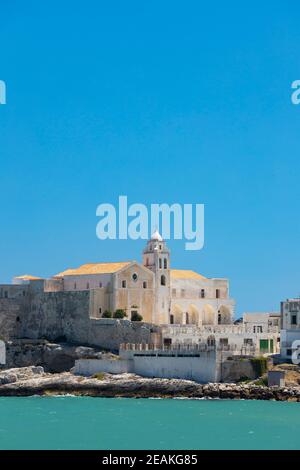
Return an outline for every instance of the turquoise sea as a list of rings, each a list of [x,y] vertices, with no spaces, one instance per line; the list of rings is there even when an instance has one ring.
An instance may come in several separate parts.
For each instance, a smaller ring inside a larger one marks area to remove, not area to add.
[[[300,403],[260,401],[141,399],[114,399],[64,396],[58,397],[0,398],[0,449],[223,449],[300,449],[299,427],[300,423]]]

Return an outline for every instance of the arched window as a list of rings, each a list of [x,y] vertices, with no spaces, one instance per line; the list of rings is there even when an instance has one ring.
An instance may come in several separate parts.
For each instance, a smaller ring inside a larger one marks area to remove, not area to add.
[[[167,258],[164,258],[164,269],[167,269],[168,267]]]
[[[161,277],[161,285],[164,286],[166,285],[166,278],[163,274]]]

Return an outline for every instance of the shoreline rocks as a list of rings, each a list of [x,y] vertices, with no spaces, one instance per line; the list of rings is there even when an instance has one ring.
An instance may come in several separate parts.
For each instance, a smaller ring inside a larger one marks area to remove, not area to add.
[[[4,370],[0,372],[0,397],[11,397],[39,395],[43,396],[69,394],[81,396],[102,397],[149,398],[191,398],[232,399],[291,401],[300,402],[300,387],[290,387],[280,388],[249,384],[215,383],[201,384],[187,380],[175,379],[147,378],[131,374],[114,375],[106,374],[97,378],[78,376],[68,372],[56,374],[45,373],[42,367],[31,367]]]
[[[0,373],[7,368],[20,368],[29,367],[34,364],[41,366],[49,373],[59,373],[69,371],[74,365],[76,359],[87,358],[97,359],[97,358],[114,356],[112,353],[96,348],[74,345],[67,343],[55,343],[40,339],[36,340],[23,339],[15,340],[6,342],[6,364],[5,369],[0,367]]]

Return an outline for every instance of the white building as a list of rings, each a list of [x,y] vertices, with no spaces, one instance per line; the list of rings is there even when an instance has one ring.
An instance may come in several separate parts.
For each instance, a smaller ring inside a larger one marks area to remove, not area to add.
[[[242,323],[246,328],[249,332],[252,328],[253,333],[263,333],[269,331],[270,327],[274,327],[279,332],[280,331],[281,315],[280,313],[268,312],[253,312],[249,313],[247,312],[243,314]]]
[[[252,325],[246,325],[242,324],[236,325],[204,325],[200,326],[190,325],[164,325],[161,327],[162,335],[162,345],[183,346],[205,344],[209,347],[230,351],[234,354],[239,355],[252,355],[254,356],[267,355],[279,353],[279,341],[280,337],[278,327],[274,326],[268,326],[261,331],[260,329],[254,329]]]
[[[298,344],[300,344],[300,298],[295,298],[293,299],[288,299],[285,301],[281,302],[281,351],[280,353],[282,360],[292,361],[292,356],[298,349]]]

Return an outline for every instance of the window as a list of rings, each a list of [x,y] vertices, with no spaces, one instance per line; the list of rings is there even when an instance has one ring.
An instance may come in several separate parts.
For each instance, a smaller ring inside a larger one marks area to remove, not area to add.
[[[147,287],[147,282],[145,281],[143,281],[143,288],[146,289]]]
[[[6,291],[4,291],[4,297],[7,298],[8,298],[8,292]]]
[[[99,310],[99,314],[103,313],[102,312],[102,308],[100,306]]]
[[[220,289],[216,289],[216,298],[220,298]]]
[[[159,269],[162,269],[162,260],[163,259],[159,258]]]
[[[164,269],[167,269],[168,265],[167,258],[164,258]]]
[[[136,282],[138,278],[138,276],[135,272],[132,276],[133,281]]]
[[[296,314],[292,314],[291,317],[291,324],[293,325],[297,325],[297,316]]]
[[[122,283],[122,288],[126,288],[126,280],[123,280]]]
[[[88,290],[89,288],[89,282],[87,282],[86,287]]]
[[[287,349],[287,356],[292,356],[292,349]]]
[[[163,274],[161,277],[161,285],[164,286],[166,285],[166,278]]]
[[[189,315],[187,311],[186,314],[186,324],[189,324]]]
[[[159,245],[159,249],[161,250],[162,249],[162,245]]]
[[[174,324],[174,315],[171,314],[170,317],[170,324]]]
[[[74,290],[78,289],[77,288],[77,285],[75,281],[74,286]]]
[[[220,338],[220,341],[219,342],[221,346],[228,346],[228,338]]]
[[[256,326],[253,327],[253,332],[256,333],[262,333],[262,326],[260,325]]]
[[[252,338],[244,338],[244,345],[247,346],[253,346],[253,342]]]
[[[102,282],[99,282],[99,288],[102,288]]]
[[[205,298],[205,289],[201,289],[200,296],[201,298]]]

